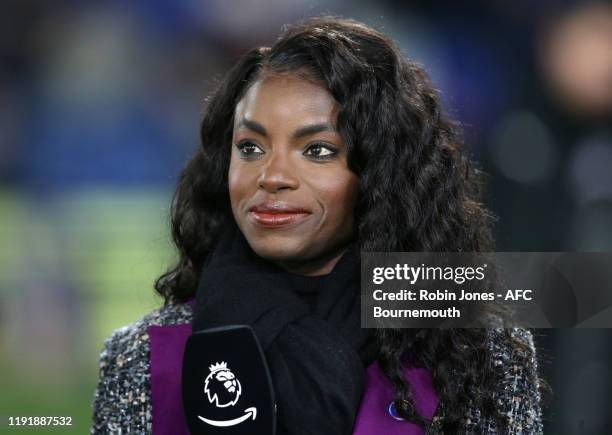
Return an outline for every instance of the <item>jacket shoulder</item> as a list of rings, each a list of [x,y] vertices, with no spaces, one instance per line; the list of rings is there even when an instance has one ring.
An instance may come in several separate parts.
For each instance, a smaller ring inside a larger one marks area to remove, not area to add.
[[[524,328],[497,328],[489,330],[489,346],[491,353],[491,361],[493,368],[503,370],[504,374],[501,384],[494,394],[498,408],[498,413],[504,416],[508,425],[508,434],[539,434],[543,433],[541,409],[541,379],[538,372],[537,352],[534,343],[532,331]],[[480,426],[488,428],[486,433],[499,433],[495,423],[491,421]]]
[[[139,319],[128,325],[115,329],[105,341],[102,351],[100,356],[107,360],[110,355],[118,356],[129,353],[142,348],[142,344],[148,342],[148,327],[153,325],[162,326],[166,326],[178,324],[190,323],[193,315],[191,305],[187,303],[180,303],[172,301],[143,316]]]
[[[121,430],[140,433],[150,433],[152,429],[150,383],[150,341],[147,328],[154,325],[163,326],[190,323],[193,315],[190,303],[170,302],[156,309],[130,324],[114,330],[105,341],[99,357],[99,377],[93,400],[93,422],[91,433],[114,433]]]
[[[488,330],[487,337],[487,346],[490,353],[490,362],[492,369],[502,370],[504,374],[500,384],[493,394],[497,407],[497,412],[505,418],[508,428],[504,433],[513,434],[543,434],[543,427],[541,409],[541,380],[539,376],[536,349],[531,331],[523,328],[497,328]],[[471,434],[498,434],[502,432],[493,419],[481,417],[480,410],[468,403],[462,433]],[[442,433],[442,423],[444,416],[444,404],[441,402],[427,434]]]
[[[492,336],[493,363],[499,366],[505,367],[504,387],[500,391],[498,401],[501,405],[501,412],[507,416],[512,433],[543,433],[541,410],[541,378],[539,377],[537,355],[532,332],[525,328],[495,329]]]

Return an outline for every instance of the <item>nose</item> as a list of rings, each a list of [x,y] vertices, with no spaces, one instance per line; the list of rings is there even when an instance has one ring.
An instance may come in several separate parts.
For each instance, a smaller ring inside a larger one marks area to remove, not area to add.
[[[268,159],[268,161],[262,168],[258,181],[259,187],[270,193],[275,193],[283,189],[296,190],[299,185],[299,180],[295,168],[293,168],[290,161],[290,157],[283,153],[275,152]]]

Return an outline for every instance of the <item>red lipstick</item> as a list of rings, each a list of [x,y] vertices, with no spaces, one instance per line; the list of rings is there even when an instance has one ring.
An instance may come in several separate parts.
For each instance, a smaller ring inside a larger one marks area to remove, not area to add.
[[[291,205],[284,202],[266,202],[255,205],[249,209],[249,215],[259,226],[274,228],[298,223],[308,218],[311,213],[303,208]]]

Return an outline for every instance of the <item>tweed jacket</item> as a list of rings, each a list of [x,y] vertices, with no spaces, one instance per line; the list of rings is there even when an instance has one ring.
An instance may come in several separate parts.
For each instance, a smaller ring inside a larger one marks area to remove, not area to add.
[[[190,323],[193,315],[191,304],[171,301],[129,325],[115,330],[105,342],[100,357],[99,380],[94,395],[92,434],[124,434],[128,433],[149,434],[153,432],[151,393],[150,354],[150,341],[147,330],[151,325],[164,326]],[[541,401],[537,371],[537,363],[532,334],[526,329],[514,328],[509,331],[511,335],[523,342],[532,350],[528,354],[512,346],[507,334],[501,329],[490,329],[490,347],[494,355],[493,364],[504,366],[506,375],[495,396],[499,412],[506,417],[512,434],[542,434]],[[500,434],[494,421],[480,417],[479,410],[468,404],[461,433],[480,434]],[[427,434],[442,434],[441,421],[444,415],[444,403],[440,401]]]

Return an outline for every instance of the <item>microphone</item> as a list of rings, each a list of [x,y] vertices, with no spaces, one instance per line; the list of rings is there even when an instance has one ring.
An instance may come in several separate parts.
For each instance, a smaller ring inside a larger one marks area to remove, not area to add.
[[[272,381],[262,348],[252,328],[247,325],[237,325],[211,328],[195,332],[188,338],[183,357],[182,380],[182,400],[188,426],[191,434],[220,435],[275,435],[276,427],[276,408]]]

